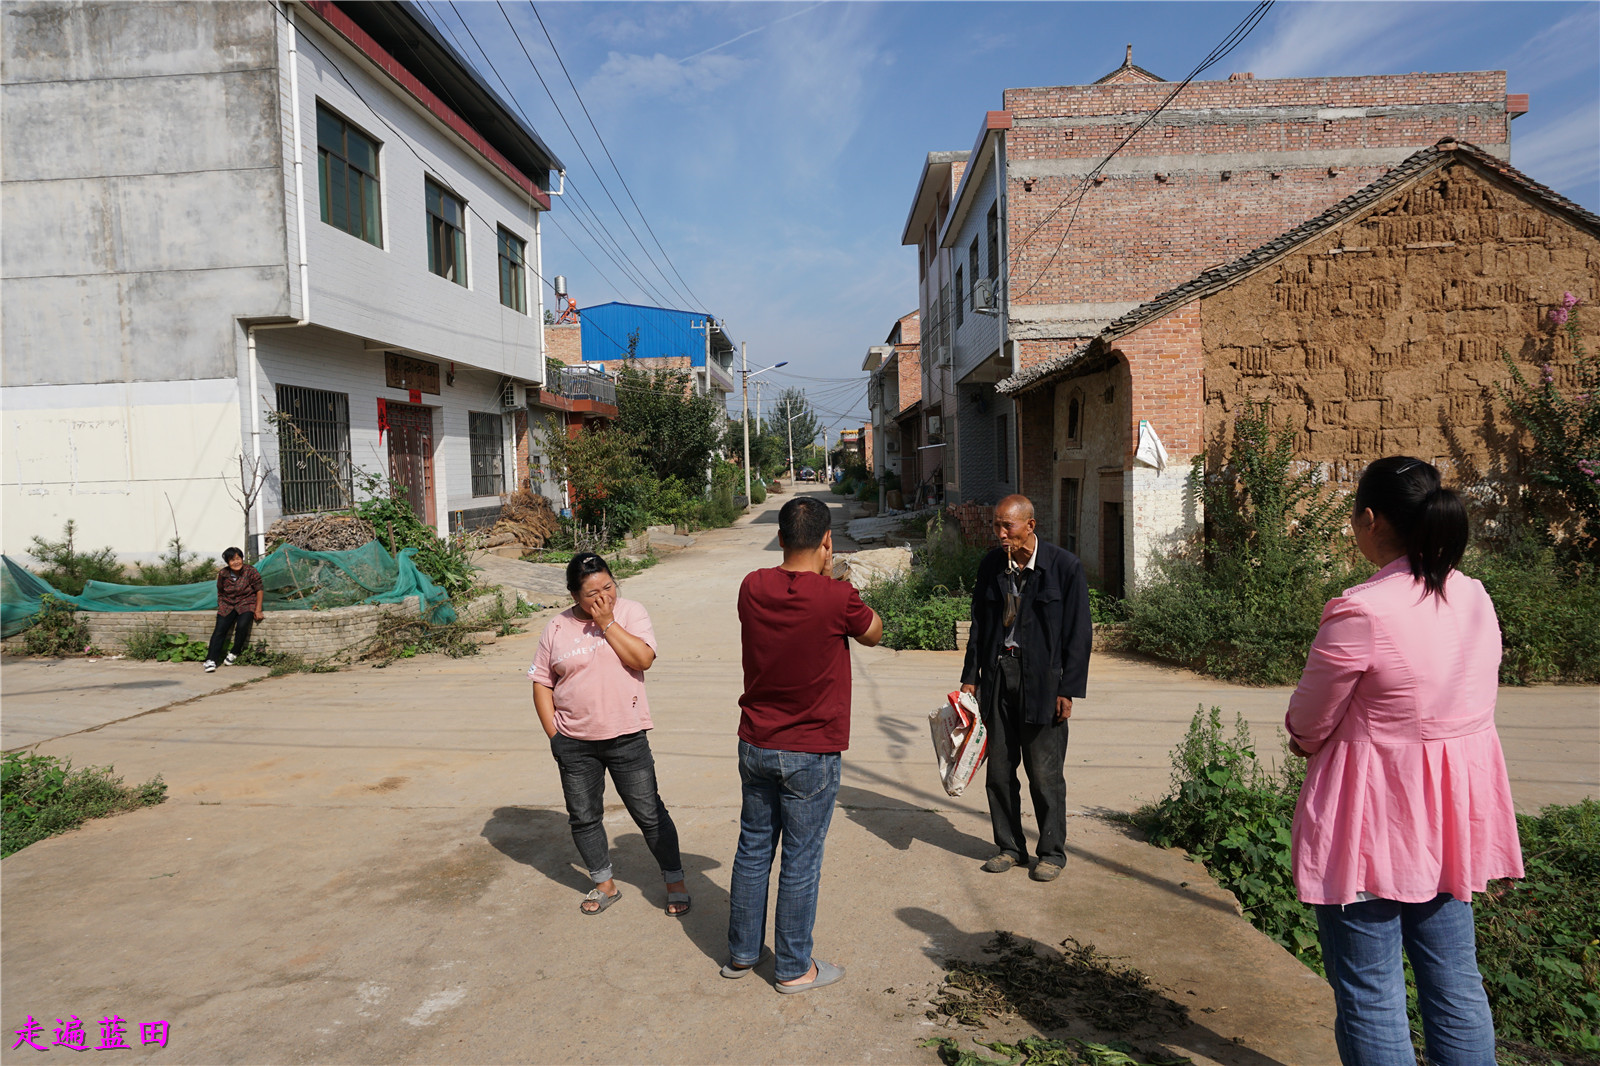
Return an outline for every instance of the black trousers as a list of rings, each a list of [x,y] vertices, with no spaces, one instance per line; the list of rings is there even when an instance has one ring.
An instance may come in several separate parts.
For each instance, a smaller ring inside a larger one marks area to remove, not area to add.
[[[998,689],[989,721],[986,789],[991,814],[994,842],[1000,850],[1025,863],[1029,857],[1022,822],[1021,793],[1017,771],[1020,764],[1025,769],[1039,832],[1037,855],[1040,861],[1065,865],[1066,793],[1064,765],[1069,733],[1068,722],[1053,722],[1042,726],[1023,722],[1021,661],[1004,655],[998,661],[995,676]]]
[[[225,615],[220,613],[208,646],[207,661],[221,663],[230,628],[234,631],[233,654],[241,654],[249,644],[251,632],[254,622],[253,612],[235,610]]]

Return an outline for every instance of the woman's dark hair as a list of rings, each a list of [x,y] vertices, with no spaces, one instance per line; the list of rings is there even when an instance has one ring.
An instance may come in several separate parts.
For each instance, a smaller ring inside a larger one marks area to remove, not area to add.
[[[575,595],[580,591],[586,579],[593,574],[600,573],[611,575],[610,569],[603,557],[596,553],[587,551],[576,553],[569,563],[566,570],[566,579],[569,592]]]
[[[237,557],[242,558],[244,554],[240,548],[236,547],[228,547],[223,553],[222,559],[225,564]]]
[[[1424,581],[1425,595],[1434,594],[1444,598],[1444,583],[1450,571],[1461,561],[1469,536],[1467,512],[1458,494],[1442,486],[1439,471],[1429,462],[1406,456],[1393,456],[1374,461],[1364,470],[1355,493],[1354,511],[1369,509],[1384,516],[1395,531],[1406,554],[1413,577]]]

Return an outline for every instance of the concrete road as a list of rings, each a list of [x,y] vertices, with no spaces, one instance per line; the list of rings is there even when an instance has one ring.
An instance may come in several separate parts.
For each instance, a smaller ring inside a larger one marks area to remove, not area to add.
[[[1051,886],[977,870],[992,849],[981,791],[951,800],[936,785],[924,715],[956,683],[957,655],[857,649],[854,733],[825,869],[816,951],[850,971],[841,986],[791,998],[772,992],[770,962],[742,982],[720,979],[738,804],[734,733],[741,676],[734,592],[749,568],[776,563],[776,497],[734,529],[712,532],[624,587],[651,610],[662,648],[649,679],[662,790],[679,826],[694,908],[682,921],[663,915],[664,893],[639,833],[614,801],[607,812],[624,899],[599,917],[577,912],[587,880],[577,867],[555,772],[523,677],[538,633],[500,640],[477,658],[404,660],[386,669],[279,678],[41,744],[39,751],[115,766],[130,781],[162,773],[171,786],[169,802],[35,845],[5,860],[0,1011],[12,1031],[33,1015],[51,1040],[55,1019],[81,1016],[96,1045],[100,1018],[171,1022],[168,1047],[97,1053],[108,1061],[235,1062],[935,1062],[918,1041],[943,1032],[922,1015],[948,956],[972,957],[999,928],[1049,947],[1069,935],[1138,966],[1196,1019],[1188,1029],[1145,1035],[1140,1043],[1226,1064],[1334,1062],[1327,986],[1236,916],[1232,900],[1182,857],[1136,842],[1094,812],[1128,807],[1165,789],[1168,753],[1200,701],[1270,724],[1281,713],[1282,693],[1239,689],[1141,663],[1100,657],[1074,724],[1068,785],[1081,812],[1071,823],[1069,870]],[[1594,738],[1581,732],[1529,727],[1540,787],[1568,796],[1595,791],[1571,749]],[[4,1061],[68,1061],[70,1052],[20,1049]],[[1539,689],[1580,709],[1594,690]]]

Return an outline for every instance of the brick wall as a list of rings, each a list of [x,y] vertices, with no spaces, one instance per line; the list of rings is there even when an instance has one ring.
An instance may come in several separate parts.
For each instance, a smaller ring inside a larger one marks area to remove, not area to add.
[[[270,611],[252,630],[252,643],[266,645],[273,651],[298,655],[308,660],[321,659],[371,641],[384,619],[398,615],[416,616],[420,610],[418,598],[410,597],[403,604],[361,605],[319,611],[305,610]],[[79,615],[89,627],[91,643],[108,651],[122,651],[128,638],[138,632],[157,631],[186,634],[193,640],[209,640],[217,618],[214,611],[193,612],[133,612],[117,613],[83,612]]]
[[[1149,420],[1175,464],[1182,465],[1201,450],[1204,430],[1204,371],[1200,302],[1195,301],[1171,311],[1167,315],[1116,340],[1112,347],[1125,358],[1131,375],[1132,401],[1127,438],[1130,457],[1137,444],[1138,421]]]
[[[994,506],[969,502],[946,506],[945,510],[946,522],[953,522],[959,527],[966,542],[973,545],[991,545],[994,539],[993,528]]]
[[[1416,150],[1451,135],[1503,153],[1509,149],[1509,127],[1503,71],[1340,78],[1253,80],[1195,83],[1115,157],[1076,211],[1056,209],[1075,191],[1083,175],[1132,132],[1133,126],[1171,90],[1171,84],[1076,86],[1012,89],[1003,95],[1015,125],[1006,133],[1013,337],[1091,335],[1127,308],[1265,242],[1374,180]]]
[[[581,322],[557,325],[544,325],[545,354],[548,358],[557,360],[566,365],[582,364]]]
[[[899,394],[899,411],[903,411],[922,400],[921,344],[911,343],[895,345]]]

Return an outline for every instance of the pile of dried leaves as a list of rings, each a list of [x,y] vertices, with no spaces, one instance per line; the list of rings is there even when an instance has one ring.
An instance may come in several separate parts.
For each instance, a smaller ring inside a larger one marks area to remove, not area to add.
[[[1010,933],[1000,931],[983,950],[995,958],[983,961],[947,960],[947,974],[927,1014],[930,1019],[948,1018],[956,1024],[986,1028],[986,1018],[1020,1017],[1041,1030],[1062,1029],[1080,1018],[1102,1031],[1114,1033],[1145,1033],[1180,1028],[1189,1024],[1187,1008],[1157,992],[1146,975],[1070,938],[1061,942],[1061,953],[1040,954],[1031,941],[1020,941]]]
[[[937,1046],[940,1059],[947,1066],[1184,1066],[1191,1063],[1191,1059],[1135,1058],[1136,1049],[1123,1042],[1100,1044],[1077,1040],[1064,1041],[1037,1037],[1026,1037],[1015,1043],[974,1041],[977,1045],[1006,1057],[997,1059],[961,1047],[956,1040],[946,1037],[924,1041],[923,1046]]]

